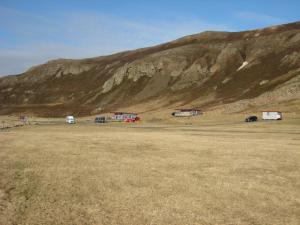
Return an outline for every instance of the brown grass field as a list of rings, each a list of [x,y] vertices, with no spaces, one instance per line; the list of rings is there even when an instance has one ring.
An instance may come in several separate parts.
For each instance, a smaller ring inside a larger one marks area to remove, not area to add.
[[[230,120],[205,118],[200,123],[190,119],[183,122],[160,124],[142,122],[138,124],[113,124],[97,125],[87,122],[74,125],[66,125],[62,123],[28,125],[0,131],[0,225],[39,225],[43,224],[86,225],[96,224],[103,225],[220,225],[300,225],[300,118],[291,117],[281,121],[249,123],[237,122],[238,115]]]

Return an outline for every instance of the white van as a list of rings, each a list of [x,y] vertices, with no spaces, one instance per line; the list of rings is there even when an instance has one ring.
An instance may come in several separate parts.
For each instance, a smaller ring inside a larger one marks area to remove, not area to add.
[[[75,124],[75,120],[74,116],[67,116],[66,119],[66,123],[69,124]]]
[[[282,120],[282,113],[277,111],[263,111],[262,114],[262,119],[265,120]]]

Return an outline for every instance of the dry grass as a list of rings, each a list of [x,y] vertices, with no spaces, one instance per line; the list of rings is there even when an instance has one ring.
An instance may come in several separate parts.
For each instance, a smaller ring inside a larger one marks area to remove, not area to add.
[[[300,224],[300,119],[292,119],[279,122],[245,124],[241,123],[220,123],[221,119],[214,124],[210,119],[197,125],[182,125],[150,124],[128,125],[112,124],[106,125],[80,124],[68,126],[60,124],[54,125],[31,125],[12,129],[0,133],[0,225],[21,224],[79,224],[135,225],[152,224],[158,225],[175,224],[181,225],[196,224],[251,224],[278,225],[283,224],[296,225]]]

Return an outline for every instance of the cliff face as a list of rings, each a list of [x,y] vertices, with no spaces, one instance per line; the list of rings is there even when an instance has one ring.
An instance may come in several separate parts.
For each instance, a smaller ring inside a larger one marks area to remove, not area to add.
[[[176,106],[182,106],[212,108],[224,105],[240,105],[237,111],[258,105],[267,105],[271,102],[281,103],[300,99],[300,22],[244,32],[206,32],[181,38],[172,42],[148,48],[119,53],[114,55],[80,60],[68,60],[62,59],[51,61],[39,66],[34,67],[19,75],[0,78],[0,114],[24,111],[46,116],[61,116],[68,113],[83,115],[118,109],[138,104],[159,101],[159,107],[164,108]]]

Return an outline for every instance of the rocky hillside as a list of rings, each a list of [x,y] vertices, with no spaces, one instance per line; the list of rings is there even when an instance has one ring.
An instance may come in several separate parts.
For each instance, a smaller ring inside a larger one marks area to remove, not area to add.
[[[191,107],[200,107],[205,109],[223,107],[236,111],[246,110],[252,107],[266,107],[271,104],[287,104],[300,100],[300,22],[243,32],[205,32],[181,38],[174,41],[153,47],[124,52],[108,56],[78,60],[57,59],[32,68],[22,74],[0,78],[0,113],[5,114],[23,112],[28,112],[46,116],[60,116],[70,113],[81,115],[87,115],[130,107],[138,105],[140,110],[146,110],[143,105],[148,106],[147,110],[158,110],[182,106]]]

